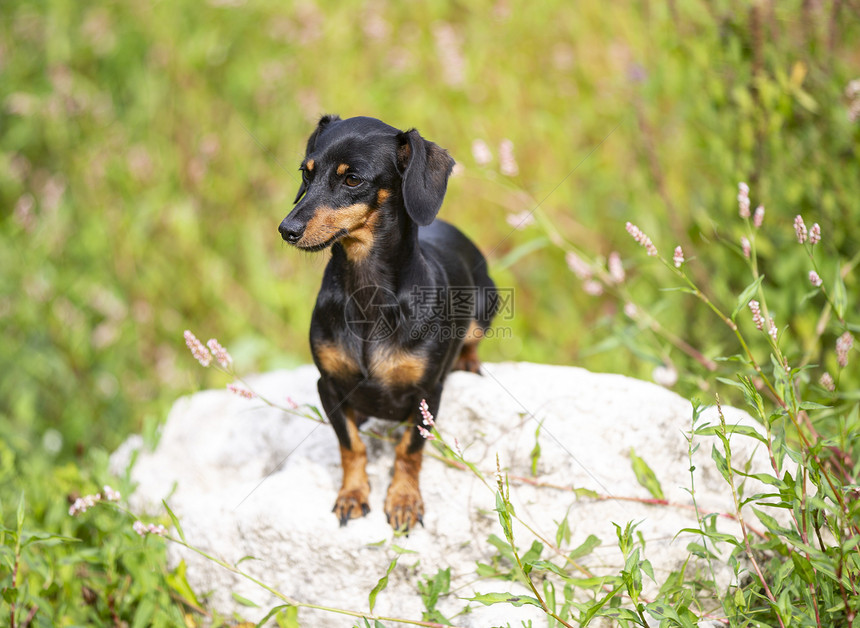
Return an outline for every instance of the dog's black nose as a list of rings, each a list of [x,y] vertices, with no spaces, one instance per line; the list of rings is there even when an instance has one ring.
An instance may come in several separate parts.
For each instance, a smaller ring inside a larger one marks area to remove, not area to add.
[[[290,244],[296,244],[301,238],[305,229],[304,225],[293,223],[289,223],[285,220],[279,225],[279,231],[283,239]]]

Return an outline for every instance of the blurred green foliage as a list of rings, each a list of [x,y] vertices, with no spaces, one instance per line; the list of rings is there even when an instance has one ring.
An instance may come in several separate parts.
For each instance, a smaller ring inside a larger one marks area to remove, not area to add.
[[[737,212],[737,181],[749,182],[754,205],[764,202],[768,229],[758,239],[759,264],[769,286],[770,307],[793,332],[785,354],[832,366],[834,333],[815,333],[823,302],[808,298],[802,257],[782,255],[794,239],[791,221],[798,212],[822,226],[830,282],[839,259],[856,261],[860,239],[860,125],[850,120],[846,85],[860,74],[860,24],[856,3],[694,1],[620,3],[483,1],[452,3],[230,1],[131,3],[3,0],[0,15],[0,435],[13,461],[0,487],[0,501],[8,507],[25,488],[34,525],[57,530],[45,479],[62,477],[74,460],[91,482],[106,469],[93,460],[134,432],[153,434],[173,399],[202,385],[224,385],[219,375],[199,369],[183,347],[182,330],[219,339],[248,372],[308,362],[308,320],[327,254],[303,255],[281,243],[276,228],[291,206],[304,142],[319,114],[372,115],[401,128],[413,127],[449,150],[461,165],[440,215],[462,226],[488,255],[496,283],[516,289],[516,316],[497,324],[511,327],[514,337],[485,342],[483,358],[554,362],[647,377],[666,351],[676,363],[682,394],[713,385],[695,362],[630,325],[613,296],[588,296],[565,263],[564,249],[601,259],[618,250],[629,269],[640,252],[623,228],[628,219],[650,234],[664,254],[681,243],[696,275],[721,302],[732,304],[750,279],[734,233],[716,230]],[[661,268],[629,279],[631,290],[666,327],[710,357],[737,352],[730,332],[684,294],[655,292],[667,277]],[[519,174],[500,174],[498,146],[512,140]],[[505,218],[535,208],[542,225],[515,231]],[[480,166],[472,155],[473,140],[485,140],[495,158]],[[696,265],[696,250],[707,246],[707,265]],[[856,294],[856,272],[844,278]],[[73,491],[59,480],[51,488]]]

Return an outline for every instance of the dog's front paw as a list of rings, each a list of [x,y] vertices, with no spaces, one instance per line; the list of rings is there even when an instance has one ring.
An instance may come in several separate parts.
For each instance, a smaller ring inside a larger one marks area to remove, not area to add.
[[[477,353],[476,344],[464,344],[458,357],[451,370],[461,370],[481,375],[481,365]]]
[[[342,527],[346,525],[349,520],[365,516],[369,511],[368,495],[369,491],[362,489],[341,489],[336,500],[333,511],[338,518]]]
[[[418,487],[404,482],[392,483],[388,491],[385,504],[385,511],[389,524],[396,530],[406,532],[415,527],[416,523],[423,525],[424,505]]]

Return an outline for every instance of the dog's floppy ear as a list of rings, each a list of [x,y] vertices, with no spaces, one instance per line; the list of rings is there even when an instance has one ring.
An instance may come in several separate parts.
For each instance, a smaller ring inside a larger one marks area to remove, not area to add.
[[[447,181],[455,162],[446,151],[434,143],[424,139],[413,129],[397,135],[400,143],[397,155],[398,166],[402,174],[402,189],[405,208],[409,216],[419,225],[429,225],[434,219],[440,208],[447,189]]]
[[[326,114],[320,119],[317,127],[308,139],[306,150],[306,155],[308,155],[314,151],[317,139],[324,129],[332,122],[339,121],[340,117],[335,114]]]
[[[306,156],[310,154],[314,151],[316,142],[320,134],[324,129],[328,125],[332,122],[340,120],[340,116],[333,114],[327,114],[322,117],[319,122],[317,127],[311,135],[308,140],[306,148]],[[300,200],[307,190],[308,186],[303,177],[302,182],[295,198],[294,204]]]

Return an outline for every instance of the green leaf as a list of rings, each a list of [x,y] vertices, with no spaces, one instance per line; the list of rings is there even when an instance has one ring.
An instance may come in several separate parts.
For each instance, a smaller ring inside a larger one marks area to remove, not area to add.
[[[531,253],[546,247],[549,243],[549,238],[542,236],[523,243],[513,249],[493,265],[498,270],[504,269],[513,265],[523,257]]]
[[[571,533],[568,520],[570,507],[561,522],[555,522],[557,526],[556,537],[556,546],[561,546],[564,542],[565,544],[570,541]]]
[[[398,561],[399,555],[397,555],[390,563],[384,576],[380,578],[380,579],[369,594],[369,606],[372,613],[373,611],[377,595],[387,587],[390,573],[392,572]]]
[[[235,592],[232,592],[232,596],[235,601],[242,605],[247,607],[258,608],[259,605]]]
[[[726,434],[738,434],[753,438],[764,444],[768,443],[766,437],[753,427],[748,425],[726,425],[724,430],[722,426],[711,426],[709,425],[696,430],[695,434],[702,436],[711,436],[724,431]]]
[[[19,543],[22,535],[25,510],[25,495],[22,490],[19,500],[16,517],[17,519],[17,535]]]
[[[174,570],[166,575],[165,579],[169,587],[183,599],[199,607],[200,603],[196,595],[187,580],[186,572],[187,568],[186,562],[183,559]]]
[[[582,618],[580,625],[587,626],[591,619],[600,612],[605,604],[614,598],[621,590],[621,585],[619,584],[598,602],[590,606]]]
[[[500,491],[496,492],[496,510],[498,513],[501,526],[507,538],[512,538],[512,527],[511,516],[508,507],[508,502],[505,500]]]
[[[440,595],[448,593],[450,589],[450,577],[451,579],[450,567],[443,569],[439,569],[434,577],[424,576],[424,582],[419,581],[418,586],[424,605],[428,612],[434,615],[434,621],[438,621],[438,619],[441,615],[435,608]]]
[[[808,560],[798,552],[795,551],[790,553],[790,554],[795,570],[807,584],[815,584],[815,575],[812,566]]]
[[[761,275],[750,284],[746,287],[737,300],[736,306],[730,317],[732,321],[735,321],[736,317],[741,310],[748,306],[748,304],[757,291],[765,276]]]
[[[568,578],[570,575],[561,568],[553,563],[545,560],[540,560],[532,563],[533,569],[541,571],[548,571],[560,576],[563,578]]]
[[[727,378],[723,377],[716,377],[717,381],[725,384],[739,389],[744,391],[744,385],[739,382],[732,379]]]
[[[390,547],[395,553],[400,555],[405,554],[414,554],[419,553],[414,550],[405,549],[393,543]]]
[[[841,320],[844,316],[844,312],[847,301],[847,293],[843,278],[840,273],[837,272],[833,290],[833,302],[837,315]]]
[[[640,485],[647,489],[654,498],[660,500],[665,500],[665,497],[656,475],[643,459],[636,455],[635,451],[631,447],[630,454],[633,470]]]
[[[758,509],[753,507],[753,511],[764,526],[774,535],[791,537],[796,536],[793,530],[781,526],[774,517],[771,516]]]
[[[298,619],[298,608],[293,606],[285,605],[281,605],[273,608],[268,615],[257,624],[255,628],[263,628],[269,619],[273,616],[279,628],[301,628]]]
[[[703,535],[714,541],[719,541],[728,543],[736,546],[740,546],[740,542],[731,534],[717,532],[716,530],[704,530],[696,528],[682,528],[676,535],[676,536],[682,533],[690,533],[698,535]]]
[[[149,628],[152,624],[152,618],[156,611],[155,604],[151,598],[144,598],[138,606],[135,612],[132,628]]]
[[[712,458],[716,464],[718,470],[726,481],[726,482],[731,483],[731,477],[727,461],[723,454],[719,452],[719,451],[714,444],[712,447]]]
[[[543,550],[543,546],[541,542],[534,540],[530,548],[522,557],[522,563],[531,563],[539,559],[541,554]]]
[[[168,514],[179,536],[183,543],[187,543],[182,529],[178,518],[173,512],[167,504],[166,500],[162,500],[162,503]]]
[[[568,558],[573,561],[590,554],[595,548],[601,545],[601,540],[594,535],[589,535],[583,543],[574,549],[568,554]]]
[[[815,402],[805,401],[800,404],[800,408],[803,410],[813,410],[828,409],[832,407],[832,406],[823,405]]]
[[[539,423],[535,432],[535,445],[530,453],[531,465],[531,473],[533,477],[537,475],[537,468],[541,453],[541,447],[539,441],[539,437],[542,423]]]
[[[43,543],[51,545],[56,544],[53,542],[62,543],[79,543],[83,541],[77,538],[54,534],[48,534],[42,535],[38,534],[34,534],[27,538],[21,545],[22,547],[26,547],[30,545],[41,544]]]
[[[242,563],[249,560],[256,561],[261,559],[259,559],[251,555],[246,555],[234,564],[234,567],[237,567]]]
[[[506,603],[511,604],[516,607],[521,607],[526,604],[538,607],[543,608],[538,600],[533,597],[525,595],[516,595],[509,593],[481,593],[472,598],[466,598],[470,601],[479,602],[487,606],[499,603]]]
[[[798,87],[791,91],[793,91],[795,98],[800,105],[812,113],[816,113],[819,109],[818,104],[811,94]]]
[[[633,610],[620,607],[616,608],[610,608],[602,610],[598,613],[598,616],[605,617],[610,617],[620,621],[627,621],[634,622],[639,625],[641,622],[638,615]]]

